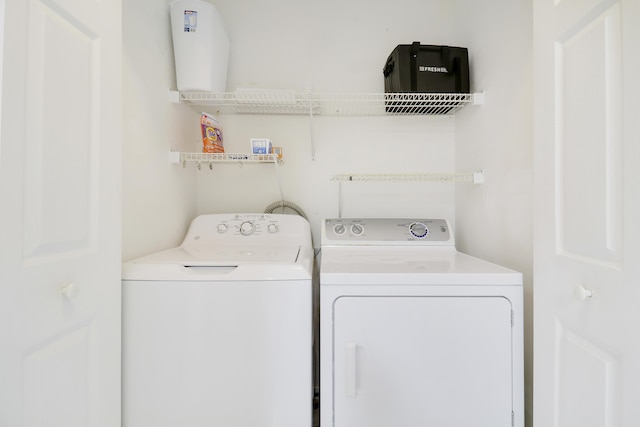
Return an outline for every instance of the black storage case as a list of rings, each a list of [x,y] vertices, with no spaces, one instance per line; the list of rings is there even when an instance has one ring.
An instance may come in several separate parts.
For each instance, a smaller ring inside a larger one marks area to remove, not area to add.
[[[418,41],[408,45],[399,45],[392,51],[387,60],[383,71],[385,82],[385,93],[417,92],[422,93],[469,93],[469,71],[468,52],[467,48],[443,46],[422,45]]]

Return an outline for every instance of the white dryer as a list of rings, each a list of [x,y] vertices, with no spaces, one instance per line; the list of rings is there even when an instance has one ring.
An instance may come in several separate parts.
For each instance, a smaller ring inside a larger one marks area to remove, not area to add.
[[[421,427],[428,426],[451,427],[523,427],[524,420],[522,274],[458,252],[448,223],[444,220],[414,219],[325,219],[322,225],[322,243],[320,277],[320,364],[321,427]]]
[[[204,427],[219,426],[252,427],[258,426],[285,427],[312,426],[312,273],[313,255],[309,223],[300,216],[271,214],[218,214],[199,216],[193,221],[181,246],[123,264],[123,427]]]

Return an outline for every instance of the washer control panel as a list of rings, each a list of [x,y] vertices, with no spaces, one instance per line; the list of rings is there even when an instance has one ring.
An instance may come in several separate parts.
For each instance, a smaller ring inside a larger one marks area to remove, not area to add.
[[[202,215],[193,220],[183,244],[237,244],[241,242],[251,242],[257,244],[271,244],[286,245],[291,240],[300,240],[300,235],[310,239],[309,223],[301,217],[290,215],[256,213],[244,213],[242,214],[216,214]]]
[[[275,234],[280,231],[280,219],[266,214],[237,214],[225,217],[219,216],[216,227],[217,234],[224,234],[229,233],[244,236],[249,236],[266,233]]]
[[[397,218],[339,218],[337,219],[325,219],[323,225],[323,244],[403,244],[411,241],[416,244],[439,245],[454,245],[453,236],[445,219],[419,219]]]

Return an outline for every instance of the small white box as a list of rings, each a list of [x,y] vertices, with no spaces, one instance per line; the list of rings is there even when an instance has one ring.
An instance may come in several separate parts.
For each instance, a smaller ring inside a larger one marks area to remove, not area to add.
[[[251,154],[268,154],[272,153],[272,142],[270,139],[256,138],[258,139],[251,138]]]

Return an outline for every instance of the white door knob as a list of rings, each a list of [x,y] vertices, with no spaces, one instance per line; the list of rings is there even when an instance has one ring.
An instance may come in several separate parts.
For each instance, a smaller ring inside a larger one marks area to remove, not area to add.
[[[593,291],[581,285],[578,285],[575,289],[575,294],[577,298],[581,300],[585,300],[593,297]]]
[[[79,292],[78,286],[74,283],[69,283],[61,286],[60,285],[59,292],[60,294],[70,300],[76,298]]]

